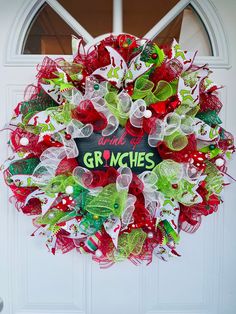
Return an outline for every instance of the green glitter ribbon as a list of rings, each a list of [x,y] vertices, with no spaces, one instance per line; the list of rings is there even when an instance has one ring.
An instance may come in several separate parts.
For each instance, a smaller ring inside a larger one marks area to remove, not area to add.
[[[118,192],[116,188],[116,184],[110,184],[103,188],[103,190],[86,205],[85,209],[92,214],[104,217],[108,217],[110,214],[114,214],[116,216],[120,217],[125,207],[127,196],[127,191],[120,191]]]
[[[116,251],[114,251],[114,255],[112,258],[116,261],[121,261],[127,258],[132,254],[135,255],[139,255],[142,250],[143,245],[146,239],[147,235],[142,229],[135,229],[130,233],[124,233],[118,237],[118,246]]]

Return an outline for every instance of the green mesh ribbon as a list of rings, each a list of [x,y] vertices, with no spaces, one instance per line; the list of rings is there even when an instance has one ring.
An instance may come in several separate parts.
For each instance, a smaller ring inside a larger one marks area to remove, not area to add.
[[[220,172],[214,164],[208,161],[206,161],[206,168],[204,172],[207,176],[205,179],[206,183],[206,188],[209,193],[208,194],[209,197],[211,194],[215,194],[219,195],[223,189],[223,182],[224,184],[223,178]]]
[[[60,230],[60,227],[55,225],[61,220],[61,219],[67,215],[67,213],[59,210],[54,209],[50,209],[42,216],[37,217],[37,218],[35,221],[36,224],[43,225],[48,225],[48,229],[54,232],[55,233]]]
[[[166,144],[171,150],[175,151],[179,151],[186,147],[188,143],[188,139],[187,138],[183,133],[179,131],[175,131],[175,132],[168,136],[166,136],[165,135],[164,140]]]
[[[132,99],[136,99],[145,98],[148,94],[152,92],[152,90],[154,87],[154,83],[149,80],[144,76],[140,76],[142,77],[137,78],[134,85],[134,90],[132,95]]]
[[[195,116],[205,122],[207,124],[211,126],[218,125],[222,123],[222,122],[217,113],[215,110],[211,110],[204,112],[200,112]]]
[[[147,105],[158,102],[159,101],[163,101],[167,99],[173,95],[176,94],[176,86],[177,86],[175,81],[169,83],[163,80],[159,81],[154,91],[152,91],[154,87],[154,85],[145,75],[140,77],[135,81],[134,90],[134,91],[132,95],[132,99],[140,99],[140,98],[144,99]]]
[[[107,106],[113,115],[119,120],[119,124],[124,127],[127,121],[129,116],[128,111],[126,114],[123,110],[120,105],[120,102],[117,92],[113,92],[108,92],[105,96],[105,101],[106,99]]]
[[[39,163],[40,162],[38,158],[27,158],[29,159],[24,159],[11,163],[8,169],[10,171],[11,175],[23,174],[24,175],[28,174],[28,175],[32,174],[34,170]]]
[[[147,236],[147,234],[141,229],[135,229],[130,233],[122,233],[118,240],[118,245],[117,249],[114,253],[114,257],[115,261],[121,261],[129,257],[131,253],[132,254],[135,255],[139,255],[142,250],[143,245]]]
[[[94,215],[90,213],[87,213],[83,218],[79,226],[80,230],[88,235],[91,235],[95,233],[99,230],[100,230],[104,222],[107,218],[108,217],[103,217]]]
[[[187,196],[191,196],[193,197],[197,194],[193,190],[195,185],[189,182],[184,178],[182,176],[182,165],[172,160],[164,160],[156,166],[152,171],[157,175],[158,179],[156,185],[159,190],[167,197],[173,198],[179,202],[185,204],[191,204],[188,200]]]
[[[56,193],[65,193],[66,187],[68,186],[72,186],[73,188],[73,194],[75,197],[80,194],[80,192],[84,191],[85,190],[82,186],[78,184],[76,178],[72,176],[59,175],[54,177],[48,182],[48,184],[42,188],[45,192],[49,195]]]
[[[34,113],[45,110],[52,107],[56,107],[58,106],[56,102],[48,95],[42,90],[41,90],[37,96],[34,99],[27,101],[22,102],[20,107],[20,111],[23,116],[24,116],[30,113]]]
[[[50,115],[50,110],[53,114],[53,117],[58,123],[67,124],[70,122],[71,122],[71,111],[74,107],[73,105],[69,103],[62,104],[64,105],[58,107],[57,110],[50,109],[49,108],[48,112]],[[53,110],[53,113],[52,111]]]
[[[127,197],[127,191],[122,191],[118,192],[116,188],[116,184],[109,184],[95,197],[85,206],[86,210],[91,213],[98,216],[107,217],[111,214],[113,214],[116,216],[120,217],[124,209]]]

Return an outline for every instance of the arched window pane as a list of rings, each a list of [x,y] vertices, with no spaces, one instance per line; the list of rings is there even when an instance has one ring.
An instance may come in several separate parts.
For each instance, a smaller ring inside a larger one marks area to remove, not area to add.
[[[44,5],[38,13],[32,22],[29,28],[28,33],[23,49],[23,54],[71,54],[71,34],[77,35],[75,33],[59,15],[48,5]]]
[[[211,56],[213,55],[212,51],[211,42],[208,34],[206,30],[202,21],[194,9],[189,5],[184,11],[183,13],[183,17],[180,34],[179,41],[181,45],[184,49],[187,49],[193,51],[198,51],[198,55],[203,56]]]
[[[178,0],[144,0],[146,1],[140,0],[123,0],[123,31],[137,36],[142,37],[159,21],[180,1]]]
[[[77,21],[94,37],[108,33],[112,33],[112,27],[113,5],[113,0],[92,0],[87,1],[83,0],[57,0]]]
[[[189,5],[153,40],[159,45],[170,44],[174,38],[179,42],[182,48],[191,51],[198,51],[199,56],[212,56],[212,50],[210,40],[207,32],[200,18],[192,7],[193,6]]]

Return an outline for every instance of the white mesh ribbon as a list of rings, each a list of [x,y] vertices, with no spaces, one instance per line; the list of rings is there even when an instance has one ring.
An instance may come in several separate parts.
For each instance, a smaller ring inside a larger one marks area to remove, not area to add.
[[[130,122],[134,127],[138,128],[142,128],[143,124],[143,120],[144,114],[146,110],[146,104],[144,100],[143,99],[139,99],[132,103],[130,111],[130,115],[129,120],[130,118]]]
[[[156,147],[156,146],[158,142],[163,140],[165,136],[169,136],[173,134],[174,132],[178,132],[183,135],[188,135],[193,133],[194,131],[194,121],[190,116],[184,115],[180,115],[174,112],[170,113],[168,113],[163,120],[157,119],[148,137],[148,142],[151,147]]]
[[[62,147],[50,147],[43,152],[40,157],[40,161],[41,161],[36,167],[33,172],[32,177],[33,182],[38,185],[46,185],[50,180],[50,179],[54,177],[59,164],[66,157],[66,153],[64,148]]]
[[[74,119],[72,119],[70,123],[67,125],[66,129],[66,133],[65,132],[59,133],[54,134],[53,138],[56,140],[58,139],[61,143],[62,142],[68,159],[71,158],[76,158],[79,154],[78,148],[74,140],[76,138],[88,138],[93,132],[93,126],[90,124],[85,124],[85,125],[79,121]],[[66,134],[71,134],[71,138],[69,139],[66,138]]]
[[[93,173],[89,170],[80,166],[79,166],[74,169],[72,174],[80,185],[85,188],[88,189],[88,186],[90,186],[93,180]],[[97,187],[95,188],[89,187],[89,192],[90,194],[95,196],[101,192],[102,188],[103,187]]]
[[[143,194],[145,202],[145,207],[149,212],[152,217],[154,217],[157,210],[160,206],[162,198],[162,194],[156,190],[156,184],[158,179],[157,176],[154,172],[149,171],[145,171],[138,175],[138,176],[141,181],[142,181],[143,185]]]
[[[122,230],[127,228],[127,227],[131,222],[132,224],[133,218],[133,213],[135,209],[136,196],[132,195],[133,194],[128,194],[124,211],[123,211],[121,219],[122,223]]]
[[[130,168],[128,167],[120,167],[118,170],[119,174],[116,180],[116,188],[118,192],[121,191],[127,190],[128,191],[130,183],[131,183],[132,179],[132,172]]]
[[[106,118],[108,123],[105,129],[102,130],[102,136],[108,136],[115,132],[119,125],[119,121],[111,112],[108,108],[104,99],[105,94],[107,93],[106,82],[98,83],[94,77],[91,76],[86,78],[84,96],[78,91],[74,92],[74,90],[70,91],[66,91],[63,95],[67,100],[69,102],[79,107],[84,106],[90,101],[91,101],[94,107],[98,112],[103,114]]]

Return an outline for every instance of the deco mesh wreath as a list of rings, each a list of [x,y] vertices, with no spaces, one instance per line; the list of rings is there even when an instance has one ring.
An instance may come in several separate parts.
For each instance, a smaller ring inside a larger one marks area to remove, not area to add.
[[[58,249],[64,253],[74,249],[81,253],[89,253],[105,268],[127,258],[135,264],[142,262],[151,263],[153,254],[166,261],[173,255],[179,255],[176,250],[180,231],[194,232],[198,229],[202,217],[214,213],[221,202],[220,194],[225,184],[226,161],[234,150],[233,136],[218,125],[222,123],[218,115],[222,105],[216,94],[219,87],[209,79],[209,68],[205,65],[200,67],[193,64],[196,53],[183,52],[175,40],[171,46],[159,47],[150,41],[125,34],[117,36],[111,35],[85,52],[82,39],[72,37],[73,61],[69,63],[63,59],[52,60],[47,56],[38,70],[36,86],[29,86],[26,91],[27,98],[15,108],[15,113],[7,128],[11,128],[10,145],[14,153],[5,163],[3,167],[6,182],[13,192],[16,207],[25,214],[34,216],[33,223],[36,228],[32,235],[44,236],[49,250],[54,254]]]

